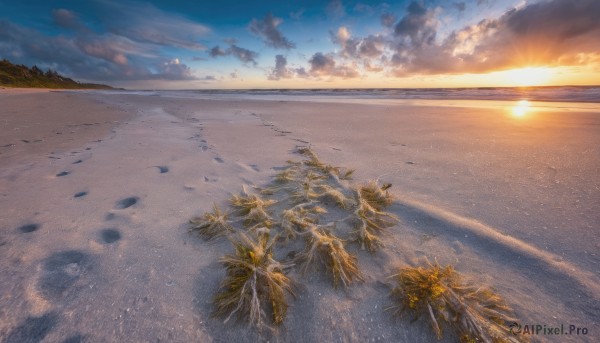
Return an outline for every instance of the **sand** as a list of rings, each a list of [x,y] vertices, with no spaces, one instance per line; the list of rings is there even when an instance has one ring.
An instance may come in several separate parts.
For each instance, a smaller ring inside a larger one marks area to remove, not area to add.
[[[515,310],[515,316],[522,324],[575,325],[589,329],[586,336],[532,337],[535,341],[590,342],[598,340],[600,309],[598,224],[600,220],[600,158],[599,111],[593,107],[575,111],[564,105],[549,106],[520,118],[511,115],[509,102],[455,102],[449,107],[443,100],[414,103],[358,103],[275,100],[213,100],[100,92],[52,92],[15,94],[4,90],[0,92],[0,291],[0,340],[8,342],[116,341],[231,342],[277,341],[294,342],[382,341],[429,342],[437,340],[426,322],[394,317],[383,309],[390,305],[388,277],[401,266],[422,264],[426,260],[453,265],[473,282],[494,287]],[[213,203],[223,205],[244,186],[265,186],[286,160],[301,158],[292,152],[297,145],[309,145],[326,162],[355,169],[354,185],[375,179],[394,184],[390,191],[398,198],[389,210],[402,219],[385,237],[385,248],[373,255],[348,242],[347,249],[356,255],[365,280],[346,289],[332,289],[330,279],[317,272],[304,276],[293,270],[288,274],[296,283],[296,299],[290,298],[287,320],[276,332],[264,332],[212,317],[212,298],[225,274],[217,258],[232,251],[230,243],[224,238],[208,242],[188,232],[188,219],[211,209]],[[455,341],[449,332],[443,341]]]

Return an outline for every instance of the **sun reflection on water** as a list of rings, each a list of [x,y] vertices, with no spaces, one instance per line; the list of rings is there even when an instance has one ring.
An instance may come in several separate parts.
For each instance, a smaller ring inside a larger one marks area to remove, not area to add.
[[[513,107],[512,108],[512,115],[519,118],[524,117],[530,110],[530,106],[529,101],[525,100],[521,100],[517,102],[517,104]]]

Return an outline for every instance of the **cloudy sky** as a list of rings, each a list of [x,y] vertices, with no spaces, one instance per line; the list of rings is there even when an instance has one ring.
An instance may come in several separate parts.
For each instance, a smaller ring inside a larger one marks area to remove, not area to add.
[[[578,84],[600,84],[600,0],[455,0],[373,1],[360,0],[302,1],[163,0],[147,1],[113,0],[0,0],[0,57],[17,63],[55,69],[65,75],[81,80],[132,88],[318,88],[341,87],[449,87]]]

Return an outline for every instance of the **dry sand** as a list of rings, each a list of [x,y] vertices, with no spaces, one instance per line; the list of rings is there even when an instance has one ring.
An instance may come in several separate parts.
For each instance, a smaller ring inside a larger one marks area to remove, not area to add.
[[[517,119],[504,106],[482,107],[467,103],[446,107],[444,101],[422,102],[418,105],[319,103],[289,101],[205,100],[95,92],[13,94],[3,90],[0,94],[0,314],[0,339],[4,342],[76,342],[146,342],[150,341],[253,342],[259,340],[294,342],[348,341],[429,342],[437,340],[426,322],[395,318],[383,309],[390,305],[386,278],[400,266],[415,265],[427,260],[450,263],[476,283],[493,286],[511,305],[522,324],[575,325],[588,328],[588,336],[532,337],[540,341],[594,342],[600,337],[599,246],[600,188],[600,117],[597,110],[571,111],[560,106]],[[300,158],[291,152],[298,145],[309,145],[328,163],[356,169],[355,184],[376,178],[393,184],[392,192],[399,199],[390,209],[403,220],[385,238],[386,247],[373,256],[350,243],[347,249],[357,255],[366,280],[343,290],[333,290],[328,278],[316,272],[305,277],[293,270],[289,276],[297,282],[297,299],[291,299],[287,320],[275,333],[259,333],[243,324],[227,323],[211,316],[211,299],[225,273],[217,259],[232,249],[226,238],[208,243],[188,232],[187,220],[209,210],[214,202],[222,205],[245,185],[264,186],[286,160]],[[454,341],[449,333],[443,341]]]

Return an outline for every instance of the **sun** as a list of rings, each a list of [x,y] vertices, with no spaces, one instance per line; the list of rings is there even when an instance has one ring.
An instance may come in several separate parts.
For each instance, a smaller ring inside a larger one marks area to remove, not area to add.
[[[517,102],[517,105],[512,108],[512,115],[519,118],[524,116],[529,112],[530,108],[529,109],[530,106],[529,101],[525,100],[521,100]]]
[[[553,71],[551,68],[543,67],[525,67],[527,68],[522,68],[505,71],[503,74],[507,82],[516,86],[526,87],[529,86],[536,86],[547,85],[553,76]]]

